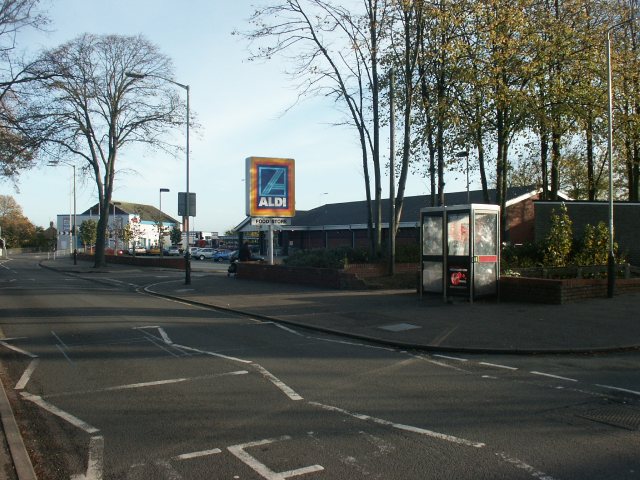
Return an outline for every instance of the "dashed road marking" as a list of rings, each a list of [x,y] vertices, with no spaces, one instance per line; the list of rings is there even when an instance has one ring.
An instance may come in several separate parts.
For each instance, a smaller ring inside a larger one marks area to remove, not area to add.
[[[578,382],[578,380],[571,378],[555,375],[542,372],[534,371],[529,372],[534,375],[537,375],[552,378],[561,380],[574,382]]]
[[[518,368],[504,365],[491,363],[487,362],[479,362],[480,365],[488,366],[498,368],[505,369],[509,370],[514,371],[518,370]]]

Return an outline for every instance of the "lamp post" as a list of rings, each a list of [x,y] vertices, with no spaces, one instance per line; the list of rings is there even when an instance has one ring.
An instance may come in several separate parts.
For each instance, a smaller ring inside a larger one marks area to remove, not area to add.
[[[189,85],[179,83],[175,81],[165,77],[153,74],[145,74],[133,72],[125,72],[126,76],[133,79],[143,79],[147,77],[154,77],[163,80],[186,90],[186,199],[185,222],[186,240],[185,265],[185,284],[188,285],[191,283],[191,270],[190,259],[189,240],[190,236],[189,227],[189,205],[190,201],[189,182],[189,147],[190,115],[190,89]]]
[[[609,183],[608,192],[608,221],[609,225],[608,254],[607,291],[607,295],[610,299],[614,296],[616,279],[616,268],[614,248],[614,220],[613,197],[613,156],[612,152],[613,146],[613,108],[611,46],[611,35],[614,30],[634,20],[636,15],[632,10],[631,17],[624,21],[609,27],[606,31],[606,62],[607,70],[608,124],[608,130],[607,141],[608,149],[607,153],[608,161],[608,179]]]
[[[467,150],[459,152],[454,155],[458,158],[462,158],[465,157],[466,159],[466,182],[467,200],[467,204],[470,204],[469,178],[469,152],[470,151]]]
[[[56,166],[60,163],[62,163],[73,168],[73,218],[71,234],[71,242],[73,250],[73,259],[74,265],[77,265],[77,248],[76,225],[76,168],[75,164],[63,161],[56,162],[51,162],[47,164],[50,166]]]
[[[163,217],[161,216],[159,224],[159,238],[158,242],[160,250],[160,257],[163,257],[163,238],[162,240],[163,232],[163,225],[162,218]],[[159,208],[161,215],[163,214],[162,211],[162,193],[170,192],[170,189],[166,188],[160,188],[159,191]]]

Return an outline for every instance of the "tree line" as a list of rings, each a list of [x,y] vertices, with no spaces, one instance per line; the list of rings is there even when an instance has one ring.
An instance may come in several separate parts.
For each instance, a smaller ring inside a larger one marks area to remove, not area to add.
[[[608,112],[606,34],[611,33],[612,92],[614,112],[613,167],[615,198],[639,201],[640,162],[638,25],[632,0],[360,0],[340,3],[327,0],[279,0],[257,10],[251,18],[252,30],[240,33],[250,42],[253,60],[284,56],[301,98],[320,95],[330,98],[343,113],[342,120],[356,129],[361,147],[364,188],[369,207],[368,220],[372,250],[381,250],[381,198],[386,165],[395,165],[390,180],[395,183],[396,227],[401,215],[408,172],[418,172],[426,181],[432,206],[443,205],[446,170],[464,171],[468,159],[471,172],[480,182],[485,201],[502,205],[502,229],[506,228],[506,187],[536,184],[543,189],[543,198],[556,200],[561,189],[576,199],[605,199],[608,186],[607,150]],[[390,120],[390,79],[395,77],[397,148],[392,149],[382,141]],[[489,189],[495,188],[495,198],[490,198]]]

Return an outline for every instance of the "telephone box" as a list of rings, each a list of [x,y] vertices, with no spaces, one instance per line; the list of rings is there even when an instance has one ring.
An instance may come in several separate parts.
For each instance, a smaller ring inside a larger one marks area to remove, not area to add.
[[[478,204],[469,204],[441,207],[428,207],[420,210],[421,238],[421,251],[422,293],[441,293],[445,299],[452,296],[465,297],[472,301],[477,297],[498,295],[498,287],[500,251],[499,224],[500,207],[496,205]]]

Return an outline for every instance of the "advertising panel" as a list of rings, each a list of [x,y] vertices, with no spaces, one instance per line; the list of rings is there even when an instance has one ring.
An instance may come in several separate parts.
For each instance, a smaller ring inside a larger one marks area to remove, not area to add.
[[[293,217],[295,213],[295,173],[294,160],[290,159],[259,157],[248,157],[246,161],[246,180],[247,196],[246,215],[252,217]]]

